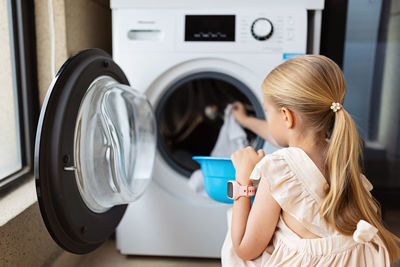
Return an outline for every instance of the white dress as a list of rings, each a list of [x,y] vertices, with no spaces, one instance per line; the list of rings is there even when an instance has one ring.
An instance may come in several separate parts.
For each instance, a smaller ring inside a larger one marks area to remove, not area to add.
[[[339,233],[331,226],[326,224],[319,214],[319,207],[325,195],[325,191],[329,186],[319,169],[303,150],[293,147],[278,150],[272,154],[266,155],[255,167],[250,177],[253,180],[266,179],[272,197],[276,200],[283,210],[295,218],[309,231],[322,238],[312,239],[302,239],[286,225],[281,216],[278,222],[274,235],[265,251],[257,259],[250,261],[244,261],[238,257],[233,248],[231,237],[231,225],[232,211],[228,210],[228,231],[222,248],[221,255],[222,266],[250,266],[346,266],[369,266],[373,267],[384,266],[390,266],[389,254],[384,244],[377,234],[377,228],[362,220],[358,224],[353,236],[346,236]],[[368,191],[372,190],[372,186],[366,178],[362,175],[363,182]]]

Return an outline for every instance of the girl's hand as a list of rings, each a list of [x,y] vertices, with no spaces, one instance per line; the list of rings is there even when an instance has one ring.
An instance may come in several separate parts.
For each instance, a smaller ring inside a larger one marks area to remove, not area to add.
[[[236,181],[242,185],[247,185],[251,183],[249,178],[252,171],[257,163],[265,156],[264,152],[261,148],[256,152],[252,146],[248,146],[248,147],[240,149],[236,151],[231,155],[231,159],[236,171]]]
[[[239,124],[243,126],[244,122],[247,118],[248,116],[246,110],[244,106],[241,102],[237,101],[235,101],[232,106],[232,107],[231,111],[233,115],[238,122]]]

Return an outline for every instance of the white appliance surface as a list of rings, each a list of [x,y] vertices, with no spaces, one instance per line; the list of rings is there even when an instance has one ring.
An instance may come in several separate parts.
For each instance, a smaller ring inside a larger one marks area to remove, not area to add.
[[[287,1],[282,6],[280,1],[254,1],[258,5],[242,5],[243,1],[231,1],[227,4],[217,6],[201,4],[205,1],[173,1],[167,7],[163,1],[139,1],[128,1],[116,0],[111,2],[113,25],[113,58],[125,72],[133,87],[146,93],[154,109],[167,87],[190,74],[207,71],[224,73],[242,82],[258,97],[261,107],[263,103],[260,86],[267,73],[293,54],[305,54],[307,39],[307,8],[323,9],[323,1]],[[176,172],[157,151],[152,182],[148,189],[140,199],[130,204],[123,219],[117,229],[117,248],[124,254],[178,256],[211,257],[218,258],[226,232],[226,210],[231,206],[216,202],[191,191],[187,184],[187,178]],[[185,41],[185,20],[187,15],[235,15],[235,40],[228,42],[195,42]],[[275,31],[267,41],[258,41],[252,35],[250,29],[257,18],[269,18]],[[266,143],[264,149],[271,152],[271,147]],[[206,5],[214,8],[205,9]],[[188,2],[194,3],[190,8]]]

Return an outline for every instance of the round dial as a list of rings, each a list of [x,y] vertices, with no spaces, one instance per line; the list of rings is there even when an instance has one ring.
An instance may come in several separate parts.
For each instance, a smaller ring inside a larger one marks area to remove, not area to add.
[[[252,24],[251,29],[251,33],[253,37],[257,40],[262,41],[266,40],[271,37],[271,36],[273,33],[273,27],[272,23],[269,19],[265,18],[257,18]]]

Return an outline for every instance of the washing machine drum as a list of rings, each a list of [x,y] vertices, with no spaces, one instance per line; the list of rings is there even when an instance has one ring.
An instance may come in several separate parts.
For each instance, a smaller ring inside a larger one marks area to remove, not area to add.
[[[41,111],[35,145],[35,171],[37,194],[42,216],[49,231],[55,241],[66,250],[76,253],[86,253],[98,247],[112,234],[125,212],[126,204],[135,200],[143,193],[151,180],[156,148],[156,125],[152,108],[145,95],[128,86],[129,84],[123,72],[103,50],[91,49],[82,52],[68,60],[61,68],[49,89]]]
[[[216,142],[221,128],[224,122],[224,111],[228,104],[238,101],[243,103],[249,115],[263,119],[264,113],[262,106],[256,97],[246,85],[233,77],[222,73],[212,72],[201,72],[185,77],[169,87],[161,97],[159,102],[156,107],[156,116],[159,129],[158,142],[159,150],[166,161],[171,167],[184,176],[189,177],[194,170],[199,169],[199,165],[191,158],[194,156],[209,156]],[[252,132],[246,129],[247,141],[257,149],[263,147],[263,140]]]

